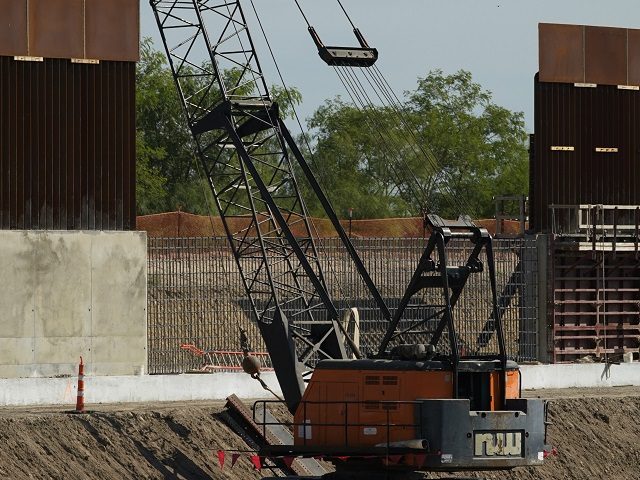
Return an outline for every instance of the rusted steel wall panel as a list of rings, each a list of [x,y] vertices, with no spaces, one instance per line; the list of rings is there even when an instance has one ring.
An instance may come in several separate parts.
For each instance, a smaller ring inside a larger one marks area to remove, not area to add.
[[[67,60],[49,59],[42,62],[21,62],[9,57],[0,57],[0,229],[133,230],[135,225],[135,64],[131,62],[102,62],[98,65],[74,64]]]
[[[87,58],[91,58],[107,60],[118,60],[137,61],[139,57],[139,6],[137,1],[127,0],[85,0],[85,10],[86,54]]]
[[[640,30],[632,29],[576,25],[539,24],[539,67],[540,81],[563,83],[590,83],[606,85],[640,85],[640,56],[638,50],[640,46]]]
[[[640,85],[640,30],[629,30],[628,44],[629,68],[629,85]]]
[[[139,57],[139,0],[0,0],[0,10],[2,14],[0,21],[0,55],[54,58],[82,58],[119,61],[137,61]]]
[[[28,5],[29,11],[29,22],[28,26],[29,40],[29,53],[24,53],[33,56],[60,58],[84,58],[84,39],[83,0],[30,0]]]
[[[23,55],[28,51],[27,36],[27,5],[26,1],[7,0],[0,0],[0,10],[2,13],[0,16],[0,55],[6,55],[10,56],[17,55]]]
[[[595,88],[583,88],[568,84],[538,82],[536,78],[535,87],[535,152],[531,166],[532,186],[530,193],[531,227],[539,232],[549,232],[553,228],[549,205],[554,204],[576,205],[583,204],[610,204],[631,205],[640,204],[640,91],[621,90],[614,86],[599,86]],[[596,152],[596,148],[617,148],[618,152],[604,153]],[[573,151],[552,150],[554,147],[572,147]]]
[[[582,53],[584,49],[584,30],[582,26],[576,25],[541,24],[539,26],[539,69],[541,81],[552,82],[584,82],[584,57]]]
[[[627,85],[627,30],[618,28],[594,27],[586,26],[585,31],[585,81],[589,83],[621,85]]]

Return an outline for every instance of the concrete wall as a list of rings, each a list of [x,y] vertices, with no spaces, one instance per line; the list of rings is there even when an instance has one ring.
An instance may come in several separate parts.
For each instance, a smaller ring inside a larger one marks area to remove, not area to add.
[[[89,375],[131,375],[146,372],[146,309],[147,293],[146,232],[0,231],[0,368],[0,378],[35,377],[75,374],[80,355],[84,358]]]
[[[126,376],[109,376],[85,377],[85,399],[88,409],[93,405],[104,403],[124,403],[143,402],[148,403],[170,401],[222,400],[234,393],[241,398],[268,398],[272,395],[265,391],[258,382],[244,373],[215,373],[210,374],[158,375]],[[67,405],[71,408],[75,406],[77,390],[77,378],[46,378],[0,379],[0,406],[57,405]],[[265,372],[261,376],[270,388],[281,394],[274,372]]]
[[[117,376],[85,377],[85,397],[89,410],[92,404],[110,403],[212,400],[222,400],[233,393],[244,399],[272,397],[257,381],[243,373],[216,373],[212,374]],[[593,364],[521,365],[523,380],[522,385],[524,390],[534,390],[548,388],[583,388],[629,386],[640,386],[640,363],[615,365]],[[76,404],[77,382],[75,377],[64,378],[46,378],[0,379],[0,406],[43,405],[68,405],[70,409]],[[281,392],[274,372],[265,372],[260,376],[277,394]]]
[[[610,364],[595,363],[591,364],[559,364],[537,365],[521,365],[522,379],[522,388],[526,390],[580,388],[618,387],[625,386],[640,386],[640,363],[634,362],[632,363]]]

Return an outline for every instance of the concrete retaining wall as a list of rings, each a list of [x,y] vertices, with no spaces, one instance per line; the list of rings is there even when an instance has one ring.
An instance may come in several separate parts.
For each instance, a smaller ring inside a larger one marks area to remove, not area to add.
[[[0,377],[47,377],[75,373],[81,354],[87,364],[89,374],[112,375],[132,375],[146,372],[146,307],[147,295],[146,232],[0,231],[0,368]]]
[[[216,373],[208,374],[122,376],[110,376],[87,377],[85,383],[85,397],[87,404],[207,400],[222,400],[233,393],[245,399],[271,397],[254,379],[243,373]],[[640,386],[640,363],[605,366],[601,364],[579,365],[547,365],[523,366],[523,388],[527,390],[549,388],[583,388],[625,386]],[[0,379],[0,406],[47,405],[74,405],[76,398],[76,378],[30,378],[26,379]],[[280,395],[280,391],[274,372],[266,372],[262,376],[268,385]]]

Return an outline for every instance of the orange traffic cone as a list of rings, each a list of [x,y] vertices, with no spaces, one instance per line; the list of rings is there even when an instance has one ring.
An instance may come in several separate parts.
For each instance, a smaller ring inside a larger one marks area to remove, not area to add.
[[[82,357],[80,357],[80,362],[78,372],[77,400],[76,405],[75,413],[85,413],[84,400],[84,366]]]

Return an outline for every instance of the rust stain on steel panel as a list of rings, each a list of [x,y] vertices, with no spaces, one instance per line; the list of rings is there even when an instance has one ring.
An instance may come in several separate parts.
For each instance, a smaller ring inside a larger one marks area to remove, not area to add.
[[[0,229],[75,229],[128,230],[135,229],[135,66],[132,62],[102,62],[98,65],[74,64],[64,59],[48,59],[43,62],[19,62],[10,57],[0,57]]]
[[[539,69],[541,81],[550,82],[561,82],[570,83],[584,81],[583,27],[579,25],[565,25],[540,23],[539,28]]]
[[[29,0],[29,31],[30,55],[45,57],[84,58],[83,25],[83,0]]]
[[[86,53],[88,58],[107,60],[139,61],[139,0],[85,0],[86,44]]]
[[[627,30],[619,28],[597,27],[586,26],[585,31],[585,69],[586,81],[591,83],[613,85],[627,85]]]
[[[628,66],[629,74],[628,85],[640,85],[640,30],[628,30]]]
[[[14,56],[15,55],[27,55],[28,44],[27,39],[27,0],[0,0],[0,12],[2,12],[0,19],[0,55]]]

